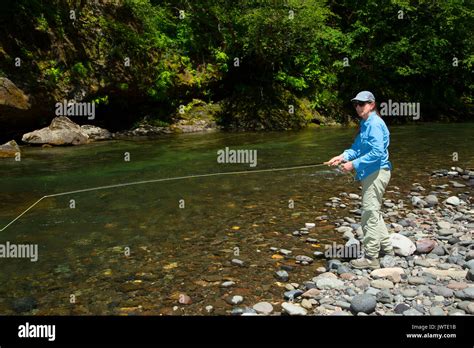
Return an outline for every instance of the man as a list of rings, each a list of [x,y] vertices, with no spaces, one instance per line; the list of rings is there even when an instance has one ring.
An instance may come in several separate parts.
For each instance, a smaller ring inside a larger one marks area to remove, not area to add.
[[[362,228],[364,233],[363,244],[365,257],[351,261],[352,267],[360,269],[368,268],[375,269],[381,267],[378,258],[384,254],[394,255],[387,228],[385,224],[380,210],[382,205],[382,198],[391,176],[392,165],[389,160],[388,148],[390,141],[390,134],[386,125],[377,109],[374,95],[368,91],[362,91],[351,100],[360,118],[359,131],[350,149],[345,150],[341,155],[334,157],[326,163],[333,166],[343,163],[342,170],[347,171],[356,170],[356,179],[362,182]]]

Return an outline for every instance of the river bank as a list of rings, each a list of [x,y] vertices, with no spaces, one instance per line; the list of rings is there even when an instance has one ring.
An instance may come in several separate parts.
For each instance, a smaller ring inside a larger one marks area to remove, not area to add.
[[[381,258],[381,268],[374,270],[359,270],[352,268],[348,260],[329,259],[313,278],[301,283],[290,283],[292,267],[301,267],[302,259],[311,264],[314,258],[324,257],[324,253],[318,252],[310,256],[291,256],[291,250],[271,249],[293,265],[283,265],[276,274],[285,290],[283,297],[285,301],[277,304],[257,303],[252,307],[233,309],[231,314],[253,315],[262,314],[317,315],[457,315],[474,314],[474,242],[472,238],[474,230],[474,211],[472,207],[472,188],[474,184],[474,172],[455,168],[433,172],[427,188],[413,182],[411,192],[398,192],[397,187],[391,187],[384,202],[384,218],[392,233],[397,234],[399,238],[391,240],[397,256],[386,255]],[[346,246],[360,243],[363,236],[357,217],[360,213],[360,198],[357,194],[342,192],[339,197],[333,197],[326,205],[335,208],[350,206],[354,215],[341,217],[335,221],[336,230],[347,240]],[[296,238],[314,241],[313,234],[306,227],[292,233]],[[327,216],[320,216],[318,220],[325,220]]]
[[[223,131],[223,128],[217,125],[214,115],[220,107],[216,107],[197,103],[192,110],[191,115],[184,119],[180,119],[169,125],[156,125],[155,121],[145,118],[130,129],[113,132],[97,126],[88,124],[84,125],[79,125],[70,118],[65,116],[55,117],[49,126],[23,134],[19,145],[14,139],[7,142],[0,146],[0,158],[14,157],[18,158],[21,153],[20,145],[27,145],[47,147],[58,146],[84,145],[99,141],[122,140],[155,139],[164,135],[190,133],[205,133],[219,131]],[[333,122],[326,125],[329,127],[340,127],[341,125]],[[346,126],[353,126],[354,124],[350,122]]]

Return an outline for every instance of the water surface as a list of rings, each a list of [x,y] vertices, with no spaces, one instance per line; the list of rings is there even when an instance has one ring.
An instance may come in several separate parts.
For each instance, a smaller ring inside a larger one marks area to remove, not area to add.
[[[327,199],[343,192],[359,193],[359,185],[325,168],[308,168],[299,170],[202,177],[86,192],[45,199],[0,235],[0,243],[36,243],[39,247],[39,259],[36,263],[23,259],[0,259],[0,314],[14,314],[11,303],[15,297],[34,297],[39,304],[32,314],[207,314],[205,307],[213,304],[216,314],[227,314],[233,307],[224,301],[229,295],[242,294],[245,299],[244,305],[252,305],[260,300],[281,301],[283,292],[272,275],[284,263],[291,264],[290,260],[272,259],[271,246],[293,250],[293,255],[311,255],[314,250],[324,251],[324,245],[339,240],[330,221],[320,223],[310,236],[319,239],[321,243],[312,245],[292,236],[291,232],[322,215],[336,216],[342,214],[324,206]],[[100,142],[80,147],[23,148],[22,161],[2,160],[0,170],[0,226],[4,226],[42,196],[94,187],[153,179],[221,172],[286,167],[325,161],[349,147],[354,136],[354,129],[323,128],[295,132],[186,134],[165,136],[160,139]],[[413,182],[427,183],[430,171],[453,166],[474,167],[474,124],[424,124],[413,126],[391,126],[390,156],[394,169],[388,191],[397,186],[406,191]],[[217,150],[226,148],[258,150],[258,166],[252,169],[248,164],[217,164]],[[321,261],[308,266],[297,266],[291,273],[291,281],[310,280]],[[187,293],[193,300],[192,304],[173,311],[180,293]],[[236,284],[231,290],[218,287],[223,280],[234,280]],[[230,265],[232,258],[239,258],[247,264],[245,268]],[[458,153],[459,162],[452,162],[453,151]],[[124,162],[124,152],[130,153],[130,162]],[[76,304],[70,304],[70,294],[76,295]],[[75,199],[76,209],[70,209],[70,199]],[[294,209],[289,208],[289,199],[294,201]],[[180,208],[180,200],[184,200],[184,209]]]

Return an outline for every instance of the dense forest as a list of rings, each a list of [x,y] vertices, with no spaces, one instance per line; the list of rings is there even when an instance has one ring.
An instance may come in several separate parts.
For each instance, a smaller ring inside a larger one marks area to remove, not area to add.
[[[1,2],[0,14],[0,80],[11,82],[20,101],[26,95],[29,101],[20,107],[0,96],[0,120],[3,134],[14,135],[21,131],[49,123],[54,116],[54,104],[61,100],[94,101],[97,107],[96,124],[113,129],[131,127],[144,118],[156,125],[167,125],[188,115],[187,111],[199,105],[225,129],[294,129],[312,124],[348,123],[353,112],[350,100],[360,89],[373,91],[378,101],[391,100],[421,103],[422,121],[464,121],[473,117],[473,48],[474,0],[452,0],[210,0],[189,1],[185,0],[17,0]],[[407,122],[407,118],[397,118],[395,122]]]

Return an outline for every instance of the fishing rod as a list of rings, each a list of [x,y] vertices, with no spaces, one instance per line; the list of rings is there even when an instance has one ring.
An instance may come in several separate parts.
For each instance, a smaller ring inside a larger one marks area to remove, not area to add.
[[[172,181],[194,178],[207,177],[225,175],[247,174],[267,172],[282,171],[328,166],[328,161],[323,163],[304,164],[296,166],[271,168],[256,170],[249,170],[226,172],[220,172],[204,174],[192,175],[177,177],[164,178],[140,181],[126,183],[95,187],[71,191],[47,195],[40,198],[4,227],[0,231],[1,232],[3,231],[15,222],[44,199],[54,197],[86,192],[95,191],[128,186],[153,183],[159,182]],[[336,171],[344,173],[340,164]],[[351,173],[353,179],[354,181],[354,177]]]

